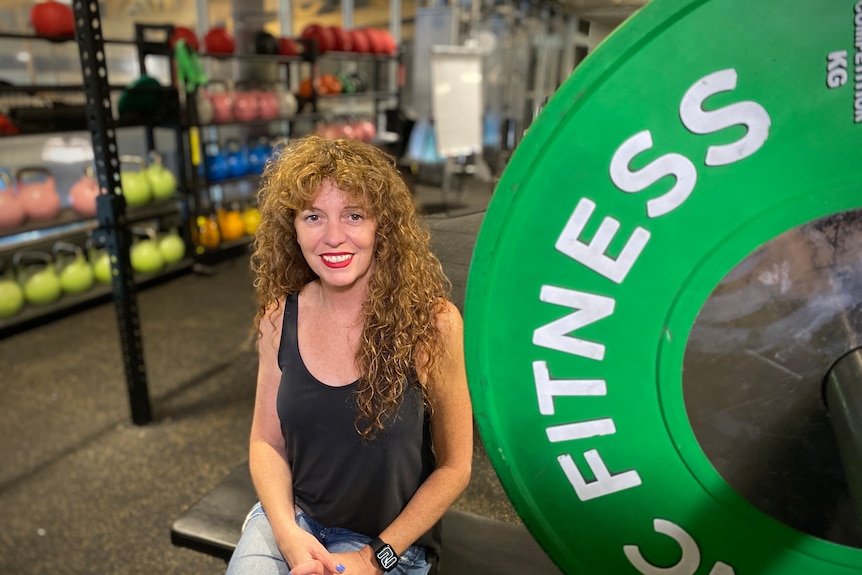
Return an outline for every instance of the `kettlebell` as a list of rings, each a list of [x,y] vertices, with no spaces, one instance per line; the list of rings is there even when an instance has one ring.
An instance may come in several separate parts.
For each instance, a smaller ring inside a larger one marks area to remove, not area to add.
[[[255,53],[265,55],[274,55],[279,53],[279,41],[271,34],[263,30],[255,32],[254,41]]]
[[[12,228],[23,224],[27,216],[14,183],[10,175],[4,171],[0,171],[0,178],[3,182],[3,188],[0,192],[0,229]]]
[[[154,200],[164,200],[173,196],[177,187],[177,180],[173,173],[164,166],[161,154],[155,150],[151,150],[148,154],[149,164],[146,170],[146,178],[151,189]]]
[[[61,208],[61,201],[56,189],[54,178],[49,169],[42,167],[22,167],[16,173],[16,177],[20,201],[28,218],[43,221],[51,220],[58,216]]]
[[[260,117],[259,102],[259,91],[247,82],[241,81],[235,84],[233,107],[233,115],[237,120],[244,121],[249,121],[254,120]]]
[[[152,228],[132,228],[132,233],[141,238],[134,241],[130,251],[130,255],[131,265],[134,270],[140,273],[151,274],[156,273],[162,270],[165,264],[164,259],[159,249],[156,231]]]
[[[103,247],[99,247],[95,245],[92,235],[87,241],[85,245],[85,249],[92,268],[95,280],[102,284],[110,284],[112,280],[111,258],[109,252]]]
[[[238,205],[232,205],[230,209],[225,209],[221,208],[217,210],[217,219],[222,241],[232,241],[242,238],[245,234],[245,223],[239,210]]]
[[[82,176],[72,187],[69,194],[72,208],[79,216],[87,218],[92,218],[96,216],[96,200],[101,191],[92,166],[87,165]]]
[[[202,125],[211,124],[214,120],[214,109],[212,100],[207,95],[206,90],[198,89],[195,94],[195,101],[197,118],[196,120],[197,124]]]
[[[69,294],[75,294],[85,292],[93,286],[95,278],[93,270],[81,247],[67,242],[56,242],[52,249],[56,269],[63,292]]]
[[[261,218],[261,214],[256,206],[249,204],[243,209],[242,216],[246,234],[251,236],[255,235],[258,226]]]
[[[48,253],[32,251],[16,252],[13,258],[13,266],[17,269],[19,283],[22,287],[25,300],[28,304],[35,306],[42,306],[50,304],[58,300],[62,292],[62,287],[58,276],[52,263],[51,257]]]
[[[250,171],[250,167],[248,153],[248,149],[240,144],[237,138],[228,138],[225,143],[225,150],[229,177],[242,177],[248,175]]]
[[[269,147],[267,138],[263,137],[257,138],[250,138],[248,148],[248,162],[250,174],[261,175],[265,168],[266,163],[271,154],[271,148]]]
[[[212,122],[229,122],[233,120],[234,95],[228,87],[226,82],[221,80],[211,80],[207,85],[204,91],[204,96],[210,101],[212,110]]]
[[[291,119],[296,116],[299,107],[297,99],[295,95],[283,85],[279,84],[276,89],[276,96],[278,100],[279,112],[279,116],[284,118]]]
[[[151,187],[149,181],[145,172],[146,166],[144,159],[139,156],[123,155],[119,158],[121,166],[120,174],[122,193],[126,200],[127,205],[132,206],[141,206],[150,202],[153,196]],[[135,167],[131,169],[122,169],[123,165]]]
[[[201,215],[196,218],[196,244],[197,242],[196,253],[202,253],[208,249],[217,249],[221,242],[221,237],[216,215],[212,213],[208,216]]]
[[[10,270],[5,269],[5,263],[0,269],[0,319],[4,319],[9,318],[17,314],[23,307],[25,302],[24,293],[20,285],[13,276]]]
[[[218,182],[230,177],[227,159],[227,157],[219,151],[217,143],[211,142],[206,145],[206,158],[205,162],[208,179],[212,182]]]
[[[184,240],[179,234],[177,229],[175,228],[163,234],[158,240],[158,247],[161,255],[166,264],[173,264],[179,262],[184,258],[186,250],[186,245]]]

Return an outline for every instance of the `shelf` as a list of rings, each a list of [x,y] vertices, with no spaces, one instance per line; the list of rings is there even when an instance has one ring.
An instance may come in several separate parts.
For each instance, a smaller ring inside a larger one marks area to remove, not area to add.
[[[21,249],[63,238],[75,233],[84,233],[98,228],[98,221],[94,218],[83,218],[70,208],[64,208],[57,217],[51,220],[29,221],[18,227],[4,229],[0,229],[0,251],[9,248]]]
[[[398,96],[398,92],[380,91],[365,91],[363,92],[343,93],[333,94],[318,95],[318,101],[326,101],[342,99],[360,99],[364,98],[375,99],[381,99],[394,98]]]
[[[271,63],[310,62],[310,57],[302,55],[285,55],[263,54],[223,54],[200,52],[199,56],[205,58],[219,61],[232,60],[239,60],[248,62]]]
[[[329,51],[322,54],[318,55],[318,59],[348,60],[353,61],[373,61],[378,62],[397,61],[399,57],[397,54],[379,54],[373,53],[347,52]]]
[[[52,320],[62,315],[69,315],[83,308],[109,301],[112,294],[112,286],[96,282],[89,290],[78,294],[64,294],[56,301],[50,304],[39,306],[25,305],[20,312],[9,318],[0,319],[0,338],[17,330],[42,322]],[[177,263],[167,265],[162,271],[152,274],[143,274],[135,273],[134,282],[139,289],[144,289],[159,282],[188,271],[193,267],[195,259],[188,257]]]
[[[260,119],[260,118],[249,120],[233,120],[221,122],[214,122],[198,125],[199,128],[216,127],[227,127],[237,125],[245,126],[252,125],[263,125],[281,122],[293,122],[309,120],[316,120],[321,118],[320,113],[308,112],[303,113],[290,116],[281,116],[270,119]]]
[[[253,237],[247,235],[235,240],[221,242],[218,248],[208,249],[201,246],[196,247],[197,252],[196,258],[199,263],[206,265],[212,265],[230,258],[238,257],[242,255],[250,256]]]
[[[74,35],[60,37],[46,36],[33,34],[2,32],[0,35],[0,39],[32,40],[47,41],[55,43],[63,43],[76,40],[75,39]]]
[[[133,224],[153,219],[158,219],[173,215],[180,213],[180,208],[177,204],[182,201],[181,197],[184,192],[178,191],[174,197],[162,200],[155,200],[143,206],[127,206],[125,218],[127,226]]]

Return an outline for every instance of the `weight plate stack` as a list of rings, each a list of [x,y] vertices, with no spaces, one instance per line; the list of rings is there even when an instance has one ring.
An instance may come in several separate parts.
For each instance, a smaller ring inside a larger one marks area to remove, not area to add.
[[[465,314],[467,367],[479,430],[502,484],[531,533],[563,571],[575,574],[701,574],[848,575],[862,570],[862,536],[822,396],[823,380],[831,364],[861,344],[862,314],[862,1],[654,0],[612,33],[558,90],[517,148],[496,190],[478,236],[468,281]]]

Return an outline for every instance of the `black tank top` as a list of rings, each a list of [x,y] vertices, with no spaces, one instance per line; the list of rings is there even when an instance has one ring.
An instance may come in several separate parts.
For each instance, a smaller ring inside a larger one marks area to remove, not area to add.
[[[408,385],[395,415],[387,421],[385,429],[369,440],[362,439],[354,427],[357,410],[354,395],[358,382],[339,387],[325,385],[310,374],[300,356],[297,335],[297,293],[286,298],[278,362],[282,372],[277,398],[277,409],[293,479],[293,487],[296,505],[324,526],[345,528],[374,538],[395,519],[435,466],[430,430],[421,392],[416,385]],[[439,546],[439,524],[417,542],[434,550]]]

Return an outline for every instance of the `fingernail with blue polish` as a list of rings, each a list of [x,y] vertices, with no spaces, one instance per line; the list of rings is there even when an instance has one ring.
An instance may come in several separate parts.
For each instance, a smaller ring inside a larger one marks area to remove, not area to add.
[[[345,571],[345,567],[343,565],[339,564],[336,567],[337,574],[338,573],[342,573]]]

